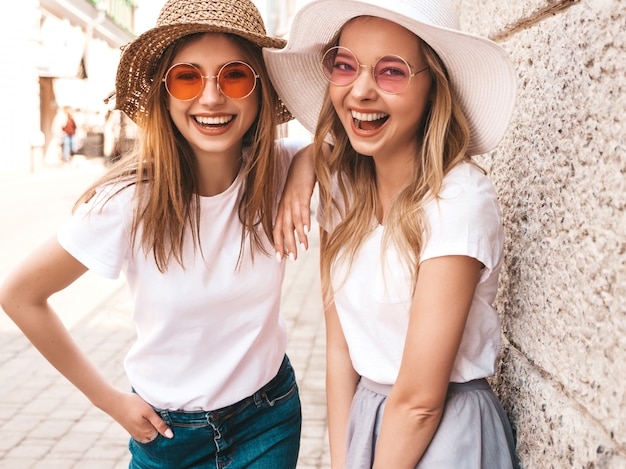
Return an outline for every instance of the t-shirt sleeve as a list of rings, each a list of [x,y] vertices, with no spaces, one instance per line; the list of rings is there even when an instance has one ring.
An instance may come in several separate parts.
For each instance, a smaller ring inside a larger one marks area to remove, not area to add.
[[[442,189],[438,198],[427,203],[424,209],[428,223],[429,229],[420,262],[433,258],[450,255],[460,255],[472,257],[478,260],[489,270],[497,266],[501,260],[503,248],[503,232],[495,189],[489,179],[477,169],[464,163],[457,171],[453,170],[446,176]]]
[[[130,254],[129,216],[133,211],[129,209],[133,190],[129,188],[116,192],[115,188],[111,186],[97,191],[92,199],[78,208],[70,219],[57,231],[57,238],[61,246],[70,254],[89,269],[106,278],[118,278],[121,271]]]

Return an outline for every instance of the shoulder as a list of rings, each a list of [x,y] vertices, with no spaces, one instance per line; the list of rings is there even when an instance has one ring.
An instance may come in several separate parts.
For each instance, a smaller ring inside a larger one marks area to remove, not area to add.
[[[479,167],[472,163],[468,162],[463,162],[458,164],[448,172],[444,178],[443,184],[444,188],[449,188],[455,186],[460,186],[467,190],[475,190],[495,194],[495,189],[490,179]]]
[[[289,161],[290,161],[297,152],[310,144],[311,144],[311,138],[303,137],[287,137],[275,140],[275,150],[279,156]]]
[[[494,185],[481,169],[468,162],[463,162],[452,168],[444,178],[442,187],[437,197],[426,204],[425,209],[426,213],[442,212],[457,216],[479,216],[496,215],[499,219],[499,211],[496,191]]]
[[[132,182],[125,182],[119,181],[115,182],[104,183],[96,188],[94,192],[86,202],[78,206],[76,210],[76,214],[85,216],[94,214],[108,214],[116,216],[132,212],[130,209],[134,203],[136,188],[136,184]]]
[[[466,255],[477,258],[486,266],[495,266],[499,261],[504,239],[503,231],[495,188],[487,176],[477,167],[469,163],[461,163],[450,171],[444,179],[442,188],[438,196],[430,201],[423,207],[427,220],[427,241],[424,248],[421,260],[444,255]]]

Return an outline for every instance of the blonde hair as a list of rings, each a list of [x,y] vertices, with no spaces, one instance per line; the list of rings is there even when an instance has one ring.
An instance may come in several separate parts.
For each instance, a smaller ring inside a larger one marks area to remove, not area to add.
[[[430,102],[426,109],[422,123],[415,136],[421,143],[421,149],[416,158],[413,175],[395,198],[386,217],[383,235],[383,254],[388,243],[394,243],[414,281],[417,275],[420,254],[425,242],[424,235],[429,233],[423,209],[426,202],[438,196],[445,174],[462,161],[471,161],[466,154],[469,141],[469,127],[458,102],[451,90],[448,74],[444,64],[430,46],[416,37],[419,41],[432,78]],[[346,261],[351,269],[354,257],[365,238],[377,225],[378,202],[374,159],[360,155],[353,149],[343,126],[334,109],[327,91],[323,104],[315,134],[315,167],[319,184],[320,202],[329,221],[334,210],[339,212],[340,220],[329,233],[321,233],[321,271],[323,292],[327,300],[331,298],[330,274],[332,265],[339,259]],[[324,156],[324,137],[329,134],[333,137],[334,143],[329,155]],[[339,191],[338,200],[333,197],[333,179]],[[338,44],[337,39],[329,46]]]
[[[140,138],[135,148],[116,163],[107,174],[93,184],[78,200],[74,209],[93,198],[97,188],[105,185],[122,183],[122,188],[135,185],[135,206],[131,228],[131,246],[138,244],[147,255],[151,252],[159,270],[164,273],[173,259],[183,267],[183,246],[188,226],[195,250],[202,251],[199,232],[200,216],[196,160],[189,144],[174,125],[167,108],[167,93],[161,81],[176,54],[183,47],[204,33],[187,35],[173,43],[164,51],[153,74],[154,80],[146,100],[146,117],[137,122],[140,130]],[[239,266],[244,254],[246,239],[250,239],[252,260],[256,251],[269,254],[264,244],[264,237],[273,243],[272,229],[273,211],[277,198],[278,170],[276,163],[275,144],[277,134],[279,99],[272,85],[259,47],[236,35],[224,34],[242,49],[246,59],[260,77],[259,110],[257,118],[244,137],[243,145],[249,149],[248,156],[243,162],[244,188],[239,202],[238,213],[242,226],[239,258],[235,267]]]

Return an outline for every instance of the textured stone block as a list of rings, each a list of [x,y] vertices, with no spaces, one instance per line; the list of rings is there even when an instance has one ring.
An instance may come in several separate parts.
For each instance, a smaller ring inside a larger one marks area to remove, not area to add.
[[[523,467],[626,467],[626,124],[626,32],[626,2],[615,0],[502,2],[470,0],[457,2],[461,10],[463,28],[501,41],[515,62],[519,78],[517,108],[510,130],[498,149],[477,159],[488,171],[498,190],[506,233],[506,258],[496,305],[503,321],[503,331],[509,343],[496,384],[518,431],[518,447]]]

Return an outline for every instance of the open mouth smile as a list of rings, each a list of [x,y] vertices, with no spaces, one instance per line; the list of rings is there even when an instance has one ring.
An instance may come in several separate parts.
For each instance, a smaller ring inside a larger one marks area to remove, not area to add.
[[[198,124],[202,127],[207,127],[205,128],[214,127],[222,127],[228,125],[234,118],[233,114],[228,116],[207,117],[205,116],[194,116],[193,118],[196,122]]]
[[[355,128],[361,130],[365,131],[369,131],[376,130],[383,126],[386,121],[388,120],[389,116],[388,114],[378,112],[376,113],[364,113],[351,110],[352,117]]]

